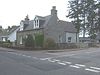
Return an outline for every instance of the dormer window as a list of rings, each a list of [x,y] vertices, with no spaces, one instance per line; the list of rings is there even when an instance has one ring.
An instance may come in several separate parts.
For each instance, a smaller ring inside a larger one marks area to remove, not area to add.
[[[34,21],[34,28],[39,28],[39,19],[36,17]]]

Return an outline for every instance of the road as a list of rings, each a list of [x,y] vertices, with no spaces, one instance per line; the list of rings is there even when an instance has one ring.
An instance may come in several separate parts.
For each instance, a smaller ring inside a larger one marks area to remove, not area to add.
[[[100,48],[91,48],[83,50],[77,51],[65,52],[49,53],[46,51],[20,51],[11,49],[1,48],[0,49],[0,75],[100,75]]]

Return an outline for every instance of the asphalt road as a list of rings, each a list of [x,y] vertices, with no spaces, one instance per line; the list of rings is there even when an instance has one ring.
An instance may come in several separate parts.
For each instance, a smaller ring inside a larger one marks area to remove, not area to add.
[[[100,75],[100,48],[92,48],[84,50],[68,52],[61,52],[53,53],[49,53],[45,51],[19,51],[10,49],[0,48],[0,75]]]

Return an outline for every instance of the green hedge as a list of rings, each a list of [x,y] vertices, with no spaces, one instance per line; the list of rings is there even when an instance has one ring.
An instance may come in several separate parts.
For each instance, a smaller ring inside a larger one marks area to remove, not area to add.
[[[44,39],[44,35],[39,33],[37,34],[35,34],[35,46],[38,47],[43,47]]]
[[[56,48],[56,44],[54,40],[50,38],[47,38],[44,42],[44,48],[49,49],[55,49]]]

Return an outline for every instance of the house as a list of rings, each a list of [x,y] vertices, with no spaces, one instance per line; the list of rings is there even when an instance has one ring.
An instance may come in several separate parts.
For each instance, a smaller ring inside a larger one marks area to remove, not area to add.
[[[16,38],[16,34],[19,29],[19,26],[12,26],[10,29],[10,27],[7,29],[2,29],[2,32],[0,34],[0,41],[5,41],[10,40],[10,42],[15,42]]]
[[[19,29],[19,26],[12,26],[12,28],[7,32],[8,34],[7,35],[8,39],[6,39],[12,41],[10,42],[15,42],[16,40],[16,34]]]
[[[35,33],[43,33],[46,40],[46,38],[51,38],[57,43],[74,43],[78,42],[78,36],[77,31],[73,24],[71,22],[67,22],[59,19],[57,15],[57,11],[55,6],[53,6],[51,10],[51,14],[47,16],[44,16],[44,17],[36,15],[34,19],[35,20],[30,20],[28,16],[28,14],[25,19],[20,22],[20,28],[18,32],[17,33],[17,43],[18,45],[23,44],[23,38],[27,37],[28,34],[30,34],[34,36]]]

